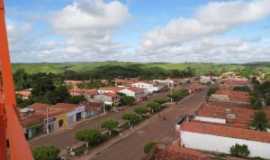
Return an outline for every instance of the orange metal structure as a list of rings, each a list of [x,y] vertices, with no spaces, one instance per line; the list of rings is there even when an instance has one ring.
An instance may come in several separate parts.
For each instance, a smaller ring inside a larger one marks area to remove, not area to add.
[[[24,133],[16,113],[16,101],[11,66],[9,54],[7,34],[5,19],[4,0],[0,0],[0,160],[33,160],[30,147],[28,143],[25,138]]]

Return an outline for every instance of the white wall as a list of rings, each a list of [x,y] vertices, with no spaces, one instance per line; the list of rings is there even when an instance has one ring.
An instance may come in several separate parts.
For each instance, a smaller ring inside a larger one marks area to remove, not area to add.
[[[124,90],[120,90],[119,93],[125,94],[126,96],[135,97],[135,92],[132,91],[128,89],[122,89]]]
[[[219,118],[207,117],[201,116],[197,116],[193,119],[195,120],[205,122],[215,123],[220,124],[226,124],[226,119]]]
[[[254,141],[225,137],[218,136],[207,134],[196,133],[184,131],[180,131],[181,140],[181,144],[188,148],[196,149],[200,150],[217,152],[230,154],[230,149],[233,145],[238,144],[243,144],[247,145],[250,152],[250,157],[260,157],[268,159],[270,159],[270,143],[265,143]]]

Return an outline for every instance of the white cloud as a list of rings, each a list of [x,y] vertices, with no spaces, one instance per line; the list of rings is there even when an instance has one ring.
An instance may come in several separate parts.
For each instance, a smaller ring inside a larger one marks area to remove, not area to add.
[[[122,45],[117,43],[113,41],[113,32],[123,25],[128,19],[130,15],[126,6],[118,1],[114,1],[106,3],[102,0],[78,0],[56,13],[52,20],[52,24],[56,32],[66,38],[67,49],[66,50],[70,51],[70,46],[73,46],[73,52],[75,47],[80,49],[84,52],[95,54],[113,54],[116,50],[119,51],[118,49],[124,49]],[[78,49],[76,49],[77,53]]]
[[[13,21],[8,20],[7,25],[7,29],[9,41],[12,44],[10,45],[15,45],[21,41],[27,33],[29,33],[32,29],[32,28],[31,24],[25,23],[17,23]],[[21,27],[18,27],[19,26]]]
[[[157,52],[164,52],[167,54],[177,52],[181,55],[181,51],[178,51],[179,48],[184,49],[187,44],[190,45],[194,44],[194,41],[199,41],[206,37],[210,37],[215,35],[219,35],[236,27],[239,25],[250,23],[260,20],[270,15],[270,1],[266,0],[250,1],[239,0],[237,1],[223,1],[211,2],[205,6],[203,6],[194,14],[193,18],[182,18],[182,17],[172,20],[165,26],[156,28],[149,32],[145,34],[139,48],[140,52],[147,55],[155,54]],[[200,52],[199,50],[195,50],[193,46],[191,46],[190,53]],[[190,57],[186,53],[185,56]],[[221,56],[221,53],[216,53]],[[211,47],[217,47],[216,45]],[[238,47],[233,49],[239,49]],[[203,54],[202,52],[197,54]],[[210,59],[212,57],[207,57]]]

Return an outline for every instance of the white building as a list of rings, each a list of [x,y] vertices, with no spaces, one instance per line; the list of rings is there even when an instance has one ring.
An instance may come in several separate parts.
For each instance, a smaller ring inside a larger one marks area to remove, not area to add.
[[[200,76],[200,83],[205,84],[210,84],[208,83],[212,84],[214,83],[214,82],[211,76]]]
[[[223,153],[230,154],[230,148],[236,144],[247,145],[250,152],[250,157],[259,157],[263,158],[270,159],[270,154],[269,150],[270,146],[270,134],[266,132],[261,132],[253,130],[248,129],[231,127],[223,125],[210,123],[198,122],[193,121],[191,122],[187,122],[183,123],[180,127],[180,141],[182,146],[186,148],[212,152]]]
[[[175,85],[173,84],[175,84],[173,80],[169,79],[164,79],[166,80],[153,80],[153,83],[160,85],[164,85],[170,87]]]
[[[131,88],[125,88],[117,92],[120,93],[121,93],[127,96],[133,97],[138,101],[143,100],[146,96],[146,92],[145,94],[144,89],[139,88],[135,88],[129,87]]]
[[[133,87],[140,88],[145,90],[145,93],[150,94],[151,94],[160,90],[160,88],[158,87],[153,85],[153,84],[142,82],[136,82],[138,83],[133,83],[131,86]]]

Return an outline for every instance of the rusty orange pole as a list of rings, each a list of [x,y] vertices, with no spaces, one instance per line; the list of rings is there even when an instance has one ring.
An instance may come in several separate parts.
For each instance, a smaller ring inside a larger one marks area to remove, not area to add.
[[[0,0],[0,62],[2,69],[1,74],[2,72],[3,94],[3,98],[6,120],[7,118],[7,126],[6,133],[9,144],[9,155],[11,160],[33,160],[31,150],[28,143],[25,138],[23,130],[16,113],[16,101],[13,80],[12,71],[9,54],[8,42],[6,26],[5,19],[5,13],[4,4],[3,0]]]

